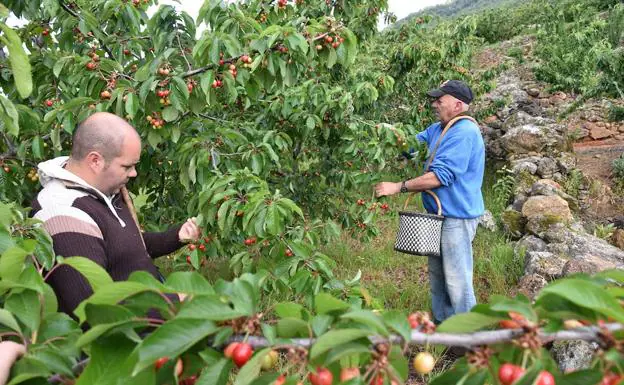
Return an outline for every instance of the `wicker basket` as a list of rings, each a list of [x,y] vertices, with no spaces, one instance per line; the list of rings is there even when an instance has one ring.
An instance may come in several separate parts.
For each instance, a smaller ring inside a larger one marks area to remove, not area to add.
[[[433,196],[438,208],[437,214],[403,211],[399,211],[399,227],[395,243],[394,249],[400,252],[415,255],[440,257],[442,226],[444,218],[442,215],[442,206],[436,194],[428,190],[426,192]],[[410,199],[415,194],[410,194],[405,203],[404,210],[406,209]]]

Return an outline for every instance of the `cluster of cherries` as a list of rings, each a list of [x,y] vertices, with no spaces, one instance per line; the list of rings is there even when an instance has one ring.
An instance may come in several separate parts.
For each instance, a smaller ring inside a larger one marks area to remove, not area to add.
[[[332,36],[328,34],[329,35],[326,35],[322,41],[328,46],[330,46],[335,49],[336,49],[344,42],[344,38],[338,35]],[[321,44],[317,44],[316,47],[317,50],[321,50],[325,47]]]

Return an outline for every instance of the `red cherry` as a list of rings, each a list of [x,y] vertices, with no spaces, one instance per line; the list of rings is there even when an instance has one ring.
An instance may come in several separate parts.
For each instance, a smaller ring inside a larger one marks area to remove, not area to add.
[[[47,28],[43,30],[42,33],[43,36],[48,36],[49,34],[49,28],[48,30]]]
[[[168,357],[162,357],[158,359],[157,359],[154,364],[155,370],[159,370],[169,359]]]
[[[506,364],[501,365],[498,372],[498,377],[502,385],[511,385],[515,378],[514,377],[516,370],[517,366],[509,363],[504,363]]]
[[[191,256],[189,255],[187,255],[186,260],[186,262],[190,265],[192,264],[191,260]]]
[[[503,329],[517,329],[521,327],[518,323],[518,322],[511,320],[502,320],[500,321],[499,322],[499,326]]]
[[[319,367],[315,373],[310,373],[308,377],[312,385],[331,385],[333,381],[333,375],[328,369]]]
[[[232,358],[237,367],[241,367],[245,365],[253,354],[253,349],[250,344],[244,343],[240,343],[233,352]]]
[[[199,250],[203,252],[204,250],[205,252],[206,246],[204,244],[200,244],[198,247]]]
[[[275,381],[273,385],[283,385],[286,381],[286,377],[284,375],[280,375]]]
[[[521,367],[517,366],[515,366],[514,371],[513,379],[512,383],[519,379],[520,378],[524,375],[525,371],[526,370]]]
[[[383,385],[384,381],[384,377],[381,373],[371,380],[370,385]]]
[[[410,325],[411,328],[414,329],[418,327],[419,325],[418,318],[417,320],[417,315],[414,313],[413,313],[408,316],[408,321]]]
[[[612,372],[605,374],[600,384],[601,385],[617,385],[624,377],[621,376]]]
[[[45,101],[46,106],[51,107],[53,106],[53,101],[48,99],[48,100]]]
[[[196,245],[194,244],[189,244],[188,248],[189,248],[190,251],[194,251],[196,249]]]
[[[96,68],[96,64],[93,62],[87,62],[86,65],[87,70],[91,70],[90,71],[95,69]]]
[[[541,371],[538,376],[536,380],[535,385],[555,385],[555,381],[553,375],[547,371]]]
[[[238,342],[233,342],[226,347],[224,351],[224,356],[228,358],[232,358],[234,350],[237,348],[240,343]]]
[[[195,384],[197,380],[197,376],[195,375],[193,375],[179,382],[180,384],[181,385],[193,385]]]

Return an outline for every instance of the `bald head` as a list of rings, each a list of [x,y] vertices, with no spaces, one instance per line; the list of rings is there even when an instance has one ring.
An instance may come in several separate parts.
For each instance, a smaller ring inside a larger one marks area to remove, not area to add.
[[[107,163],[120,155],[125,140],[129,137],[140,139],[138,134],[134,128],[127,122],[123,119],[113,114],[105,112],[97,112],[80,123],[73,134],[71,156],[74,161],[82,161],[92,151],[98,152]]]

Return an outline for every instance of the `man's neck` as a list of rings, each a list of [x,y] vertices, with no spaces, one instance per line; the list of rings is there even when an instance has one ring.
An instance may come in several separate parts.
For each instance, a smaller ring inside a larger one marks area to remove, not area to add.
[[[468,112],[466,111],[462,112],[461,112],[456,115],[452,117],[449,120],[445,121],[441,121],[441,125],[442,129],[445,128],[448,123],[455,118],[461,116],[467,116],[468,114]]]
[[[64,166],[65,170],[66,170],[77,176],[87,183],[90,186],[96,189],[98,189],[96,185],[94,184],[92,179],[89,174],[88,171],[84,170],[82,166],[75,161],[70,157],[67,162]]]

